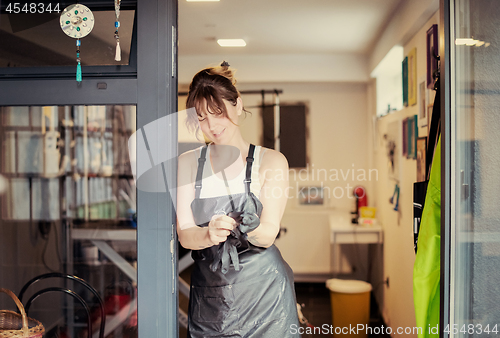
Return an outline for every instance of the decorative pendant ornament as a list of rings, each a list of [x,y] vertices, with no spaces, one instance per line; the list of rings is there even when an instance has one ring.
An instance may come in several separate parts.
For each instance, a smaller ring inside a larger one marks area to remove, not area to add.
[[[76,42],[77,49],[76,52],[77,59],[76,57],[77,65],[77,69],[76,78],[77,82],[81,82],[82,80],[81,64],[80,53],[80,49],[81,42],[79,38]]]
[[[120,8],[121,0],[115,0],[115,27],[115,34],[114,36],[116,40],[116,44],[115,61],[121,61],[121,50],[119,40],[119,34],[118,30],[120,26],[119,15],[120,17]]]
[[[94,16],[90,9],[84,5],[78,4],[73,4],[64,9],[60,17],[60,25],[64,33],[70,37],[77,39],[76,44],[76,54],[77,68],[76,79],[78,83],[82,81],[80,50],[81,43],[80,39],[88,35],[92,30],[94,26]]]

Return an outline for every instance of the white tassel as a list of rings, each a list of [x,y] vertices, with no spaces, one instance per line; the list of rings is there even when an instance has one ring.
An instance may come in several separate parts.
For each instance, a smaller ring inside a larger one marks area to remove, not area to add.
[[[115,61],[121,61],[121,50],[119,41],[117,41],[115,57]]]

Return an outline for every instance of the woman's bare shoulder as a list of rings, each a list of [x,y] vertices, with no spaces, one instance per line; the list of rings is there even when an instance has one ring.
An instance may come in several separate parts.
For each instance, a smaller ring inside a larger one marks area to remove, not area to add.
[[[288,162],[285,156],[280,152],[273,149],[261,147],[261,152],[265,152],[263,154],[261,165],[261,168],[268,169],[287,169],[288,171]]]
[[[190,165],[194,163],[196,163],[198,156],[199,152],[199,148],[191,150],[185,152],[178,156],[178,160],[179,166],[182,165]]]

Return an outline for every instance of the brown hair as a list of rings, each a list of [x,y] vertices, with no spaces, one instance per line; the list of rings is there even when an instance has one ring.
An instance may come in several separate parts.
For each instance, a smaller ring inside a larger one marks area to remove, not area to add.
[[[186,104],[186,108],[188,111],[188,117],[186,122],[189,128],[198,131],[198,116],[201,116],[201,112],[204,110],[211,114],[222,115],[228,119],[227,111],[223,99],[229,102],[236,107],[238,97],[240,97],[240,92],[235,88],[236,81],[234,77],[234,71],[229,68],[229,64],[225,61],[219,66],[206,68],[200,71],[194,76],[189,88]],[[233,120],[231,123],[236,124]],[[205,103],[205,107],[201,106]],[[194,108],[195,112],[191,108]]]

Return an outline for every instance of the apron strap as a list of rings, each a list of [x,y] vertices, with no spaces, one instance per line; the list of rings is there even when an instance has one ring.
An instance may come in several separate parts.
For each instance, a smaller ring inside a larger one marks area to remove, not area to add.
[[[201,191],[202,185],[202,180],[204,165],[206,161],[206,154],[208,146],[206,146],[202,148],[200,157],[198,160],[198,164],[196,180],[195,185],[195,199],[199,199]]]
[[[248,155],[246,159],[247,163],[246,170],[246,176],[244,181],[245,185],[246,195],[250,194],[251,175],[253,160],[254,162],[254,157],[255,145],[251,144],[250,145]]]
[[[195,185],[195,198],[199,199],[201,192],[202,184],[202,180],[204,165],[206,161],[206,156],[208,145],[202,148],[200,157],[198,160],[198,164],[196,180]],[[244,181],[245,185],[246,194],[249,194],[250,192],[251,177],[252,165],[254,158],[255,145],[250,144],[248,155],[246,159],[247,164],[246,169],[246,176]]]

